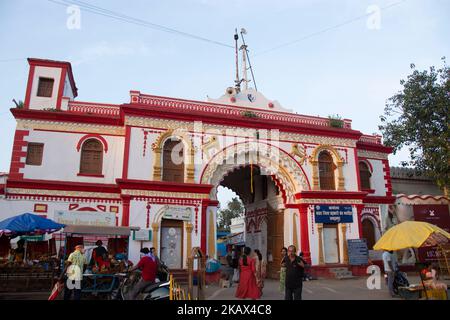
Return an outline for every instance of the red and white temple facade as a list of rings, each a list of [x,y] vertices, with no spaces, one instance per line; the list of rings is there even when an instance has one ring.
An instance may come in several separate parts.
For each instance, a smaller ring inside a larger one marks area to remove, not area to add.
[[[130,91],[130,101],[122,104],[110,104],[76,101],[77,91],[70,63],[28,58],[30,69],[23,108],[10,109],[17,122],[8,177],[1,180],[0,220],[26,212],[40,214],[59,221],[83,224],[133,226],[152,231],[148,241],[130,240],[130,259],[136,261],[142,246],[155,246],[161,258],[172,259],[173,268],[186,268],[187,257],[192,247],[200,247],[211,257],[216,255],[217,186],[225,185],[239,194],[246,207],[246,240],[250,247],[260,249],[275,264],[282,246],[295,244],[313,265],[348,264],[347,240],[363,238],[363,222],[368,219],[379,236],[383,230],[383,220],[395,199],[392,195],[388,157],[392,149],[382,145],[380,136],[365,135],[351,128],[351,120],[341,120],[342,127],[330,126],[330,119],[296,114],[252,89],[237,91],[231,88],[219,99],[204,102],[142,94],[138,91]],[[181,141],[179,153],[183,159],[182,164],[170,164],[170,169],[165,161],[167,141]],[[360,174],[361,165],[371,181],[362,186]],[[331,213],[318,222],[318,209]],[[251,173],[251,188],[245,172],[258,169]],[[350,211],[343,219],[342,211]]]

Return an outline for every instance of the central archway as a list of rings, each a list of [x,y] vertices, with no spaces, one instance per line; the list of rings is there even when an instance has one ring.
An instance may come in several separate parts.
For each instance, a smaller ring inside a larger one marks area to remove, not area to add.
[[[275,279],[278,275],[279,267],[281,262],[280,251],[284,245],[292,240],[292,244],[298,244],[299,224],[298,216],[292,213],[291,209],[286,209],[286,204],[295,204],[295,194],[304,190],[310,190],[309,183],[301,165],[289,154],[283,150],[278,148],[276,153],[271,154],[259,151],[274,147],[267,144],[262,148],[256,148],[256,151],[249,150],[244,142],[225,149],[215,154],[205,168],[201,176],[201,183],[214,185],[210,195],[210,199],[217,200],[217,190],[220,185],[227,187],[235,192],[243,201],[246,211],[244,221],[244,232],[245,244],[254,249],[259,249],[268,263],[268,276]],[[250,193],[250,187],[264,193],[264,185],[270,185],[269,197],[255,196],[254,192]],[[249,172],[255,175],[254,179],[258,181],[259,185],[253,187],[249,180]]]

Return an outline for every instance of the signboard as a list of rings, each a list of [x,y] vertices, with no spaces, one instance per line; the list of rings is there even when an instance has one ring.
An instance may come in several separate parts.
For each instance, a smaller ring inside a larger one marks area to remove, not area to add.
[[[449,209],[448,205],[413,205],[414,220],[426,222],[437,226],[443,229],[448,232],[450,232],[450,220]],[[422,262],[432,262],[438,259],[437,247],[426,247],[424,248],[419,248],[418,250],[419,260]]]
[[[191,221],[192,213],[192,209],[191,207],[171,206],[166,206],[164,210],[163,218],[168,219]]]
[[[152,241],[152,231],[149,229],[142,229],[138,230],[134,230],[133,233],[133,240],[138,241]]]
[[[347,242],[348,249],[349,263],[351,265],[367,265],[368,263],[369,253],[366,239],[348,239]]]
[[[115,213],[107,212],[80,211],[74,211],[56,210],[54,216],[54,220],[59,223],[69,225],[79,225],[102,226],[115,226],[116,222]]]
[[[315,223],[328,223],[332,224],[341,223],[353,223],[353,213],[351,205],[314,205],[315,211]]]

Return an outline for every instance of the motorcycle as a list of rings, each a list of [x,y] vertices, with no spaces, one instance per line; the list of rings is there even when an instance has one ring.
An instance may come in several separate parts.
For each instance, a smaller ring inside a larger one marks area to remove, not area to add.
[[[144,291],[140,293],[138,300],[169,300],[170,292],[169,269],[162,263],[161,264],[157,276],[156,282],[144,289]],[[127,300],[130,293],[133,288],[139,281],[141,277],[141,272],[137,271],[132,273],[128,272],[128,267],[126,271],[127,272],[115,274],[120,279],[118,287],[111,293],[110,298],[112,300]]]

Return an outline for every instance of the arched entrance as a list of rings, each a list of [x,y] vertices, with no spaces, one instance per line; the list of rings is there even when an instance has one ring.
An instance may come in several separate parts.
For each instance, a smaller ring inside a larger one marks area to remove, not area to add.
[[[371,220],[366,218],[362,222],[363,236],[367,241],[367,246],[369,250],[372,250],[374,245],[376,242],[375,227],[372,221]]]
[[[282,247],[292,244],[298,244],[299,230],[299,223],[296,215],[288,214],[287,204],[295,204],[295,194],[301,191],[310,189],[302,168],[294,158],[279,148],[277,157],[272,157],[260,152],[252,152],[245,148],[236,148],[236,154],[224,150],[213,157],[202,173],[201,182],[214,185],[210,195],[211,199],[217,200],[217,189],[219,185],[229,188],[239,195],[245,207],[245,228],[244,232],[245,244],[253,249],[259,249],[268,264],[268,276],[272,278],[278,278],[281,259],[280,254]]]

